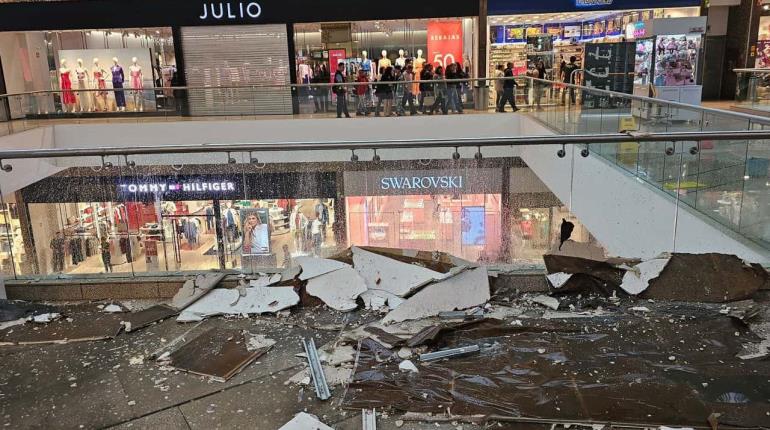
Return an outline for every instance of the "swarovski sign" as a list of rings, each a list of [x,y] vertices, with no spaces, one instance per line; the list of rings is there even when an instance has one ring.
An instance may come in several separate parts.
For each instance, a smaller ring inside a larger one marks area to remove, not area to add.
[[[259,3],[255,2],[204,2],[202,14],[198,18],[203,21],[218,20],[232,20],[255,19],[261,16],[262,9]]]
[[[143,183],[137,183],[119,184],[119,192],[142,193],[154,193],[177,192],[191,193],[210,192],[222,192],[235,191],[235,184],[229,181],[215,182],[208,182],[193,181],[189,182],[173,182]]]
[[[401,189],[417,190],[421,189],[426,190],[437,189],[458,190],[463,188],[463,176],[389,176],[380,179],[380,189],[385,190],[403,190]]]

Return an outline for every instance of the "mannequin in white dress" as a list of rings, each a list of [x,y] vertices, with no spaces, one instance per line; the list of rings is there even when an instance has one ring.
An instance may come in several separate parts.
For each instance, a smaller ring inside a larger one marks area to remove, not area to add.
[[[82,59],[79,58],[76,60],[77,66],[74,71],[77,81],[77,89],[91,89],[90,80],[88,70],[84,67]],[[80,112],[89,111],[87,112],[93,111],[92,93],[88,91],[78,91],[79,109]]]
[[[405,51],[403,49],[399,49],[398,53],[399,55],[397,59],[395,60],[395,64],[403,69],[405,67],[406,63]]]

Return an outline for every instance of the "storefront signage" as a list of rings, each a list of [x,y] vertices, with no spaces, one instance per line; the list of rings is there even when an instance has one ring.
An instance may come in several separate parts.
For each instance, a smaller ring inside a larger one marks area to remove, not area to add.
[[[449,21],[429,21],[427,29],[427,38],[428,59],[435,66],[441,66],[445,67],[450,64],[463,61],[463,32],[461,20],[453,20]]]
[[[602,6],[611,6],[614,2],[614,0],[575,0],[575,6],[579,8],[593,7]]]
[[[352,171],[344,173],[344,188],[346,196],[410,195],[440,195],[501,193],[502,169],[486,168],[474,168],[472,169],[450,169],[391,171]]]
[[[409,177],[403,176],[394,176],[381,178],[380,183],[380,189],[384,190],[395,189],[401,189],[424,190],[437,189],[454,190],[463,188],[463,175],[457,176],[413,176]]]
[[[593,10],[627,10],[659,8],[697,7],[701,5],[701,0],[574,0],[552,0],[530,1],[498,0],[487,0],[488,16],[503,15],[515,15],[535,13],[562,12]]]
[[[259,3],[255,2],[204,2],[202,14],[198,18],[203,21],[216,20],[232,20],[255,19],[261,16],[262,9]]]
[[[229,181],[215,182],[197,182],[170,182],[148,183],[135,183],[119,184],[119,191],[125,193],[125,192],[136,193],[155,193],[178,192],[190,193],[213,192],[227,192],[236,190],[235,184]]]

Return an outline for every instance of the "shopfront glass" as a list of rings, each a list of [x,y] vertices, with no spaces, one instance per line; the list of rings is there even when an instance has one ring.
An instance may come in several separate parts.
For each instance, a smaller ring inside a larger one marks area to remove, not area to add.
[[[348,82],[357,81],[360,73],[369,82],[377,80],[384,68],[391,67],[404,70],[411,64],[417,81],[426,63],[445,67],[456,62],[468,78],[478,76],[473,61],[477,43],[475,38],[477,18],[459,18],[389,20],[298,24],[294,25],[294,40],[296,60],[296,79],[298,83],[312,83],[331,82],[339,63],[345,64],[344,74]],[[330,96],[323,91],[301,91],[301,102],[320,97],[321,103],[301,104],[301,110],[329,110],[325,100]],[[470,86],[461,96],[464,103],[472,103],[472,94]],[[374,100],[371,87],[365,96],[364,103],[370,103]],[[420,92],[415,85],[414,93]]]
[[[2,62],[7,93],[21,93],[35,91],[61,91],[54,94],[42,94],[21,99],[10,106],[12,117],[43,118],[53,114],[70,114],[84,116],[102,116],[110,114],[159,114],[177,110],[173,91],[169,88],[178,80],[173,39],[170,27],[156,28],[97,29],[56,31],[0,32],[0,58],[15,60]],[[144,89],[153,87],[169,89],[155,91]],[[80,89],[90,89],[95,91],[77,91]]]
[[[496,261],[501,251],[501,194],[462,194],[457,195],[355,196],[346,198],[348,226],[348,241],[351,245],[432,250],[450,253],[472,261]]]
[[[571,72],[578,68],[585,69],[584,75],[571,76],[576,80],[582,78],[584,84],[598,88],[631,93],[633,89],[634,48],[608,51],[609,46],[601,46],[595,44],[617,44],[640,36],[639,30],[634,34],[635,24],[656,18],[670,18],[691,17],[700,15],[699,7],[680,7],[637,10],[587,11],[514,15],[495,15],[488,18],[490,42],[489,46],[487,71],[490,76],[494,76],[497,66],[512,63],[514,75],[537,76],[536,66],[542,61],[545,71],[545,79],[559,81],[569,81]],[[529,88],[520,95],[525,103],[533,101],[535,88]],[[490,106],[496,105],[497,93],[493,89],[490,93]],[[575,57],[577,67],[567,67],[571,57]],[[628,57],[628,61],[609,61],[619,56]]]

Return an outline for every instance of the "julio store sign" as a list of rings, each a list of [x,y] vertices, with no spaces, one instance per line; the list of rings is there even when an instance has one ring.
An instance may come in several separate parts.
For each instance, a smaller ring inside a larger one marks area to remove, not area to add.
[[[256,19],[260,17],[262,13],[262,8],[259,3],[255,2],[204,2],[202,12],[199,18],[202,21],[233,20],[241,20]]]

